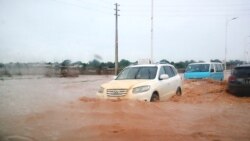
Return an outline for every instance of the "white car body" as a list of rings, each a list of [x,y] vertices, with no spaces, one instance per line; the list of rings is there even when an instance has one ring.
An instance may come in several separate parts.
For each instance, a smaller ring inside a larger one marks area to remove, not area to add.
[[[118,75],[116,79],[104,84],[102,84],[98,92],[97,91],[97,95],[99,98],[110,99],[131,99],[145,101],[152,101],[152,98],[153,94],[158,95],[158,99],[156,100],[162,100],[167,99],[172,96],[176,94],[177,92],[181,92],[178,94],[181,94],[182,88],[182,79],[175,68],[175,67],[169,64],[148,64],[146,65],[136,65],[127,67]],[[135,75],[135,79],[125,79],[119,80],[120,76],[123,75],[124,70],[134,69],[138,69],[138,71]],[[140,74],[139,72],[140,72],[146,76],[145,72],[151,75],[147,77],[152,77],[155,73],[155,77],[148,79],[136,79],[136,76]],[[171,73],[168,74],[166,70],[169,72],[172,70],[172,75]],[[147,70],[149,71],[144,71]],[[153,72],[154,74],[151,73]]]

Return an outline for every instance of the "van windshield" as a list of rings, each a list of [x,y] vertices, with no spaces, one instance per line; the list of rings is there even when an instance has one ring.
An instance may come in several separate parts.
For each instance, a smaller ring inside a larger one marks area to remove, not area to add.
[[[116,80],[129,79],[154,79],[156,75],[157,69],[157,67],[128,67],[130,68],[125,68],[118,76]]]
[[[187,72],[209,72],[209,68],[210,64],[191,64],[187,66],[186,71]]]

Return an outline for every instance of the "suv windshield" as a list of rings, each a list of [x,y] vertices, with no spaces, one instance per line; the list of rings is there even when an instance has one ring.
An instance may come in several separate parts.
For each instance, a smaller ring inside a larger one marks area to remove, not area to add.
[[[250,67],[238,67],[234,69],[233,74],[238,77],[250,77]]]
[[[125,68],[118,76],[116,80],[129,79],[154,79],[156,75],[157,69],[157,67],[128,67],[130,68]]]
[[[187,69],[186,67],[186,72],[208,72],[209,70],[209,68],[210,64],[190,64],[192,65],[188,65]]]

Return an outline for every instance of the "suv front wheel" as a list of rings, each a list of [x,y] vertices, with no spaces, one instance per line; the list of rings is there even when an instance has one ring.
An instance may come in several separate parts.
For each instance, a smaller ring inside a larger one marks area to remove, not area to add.
[[[183,95],[182,94],[182,92],[180,87],[178,87],[176,91],[176,95],[179,96]]]
[[[159,95],[155,92],[154,92],[151,97],[150,102],[154,102],[159,101]]]

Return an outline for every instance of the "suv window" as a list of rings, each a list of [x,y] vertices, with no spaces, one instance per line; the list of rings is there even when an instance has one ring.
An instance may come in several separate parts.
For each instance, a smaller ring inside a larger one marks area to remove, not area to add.
[[[141,68],[136,76],[136,79],[153,79],[155,77],[156,73],[155,69],[156,71],[156,68],[144,67],[142,68]]]
[[[164,68],[167,75],[168,73],[169,77],[171,77],[175,76],[174,72],[173,71],[170,67],[171,66],[164,66]]]
[[[128,79],[154,79],[156,75],[157,69],[157,67],[130,67],[125,69],[118,75],[117,80]]]
[[[174,76],[177,75],[177,70],[173,67],[169,67],[172,69]]]
[[[160,78],[160,75],[165,74],[166,74],[165,70],[162,66],[160,69],[159,76]]]

